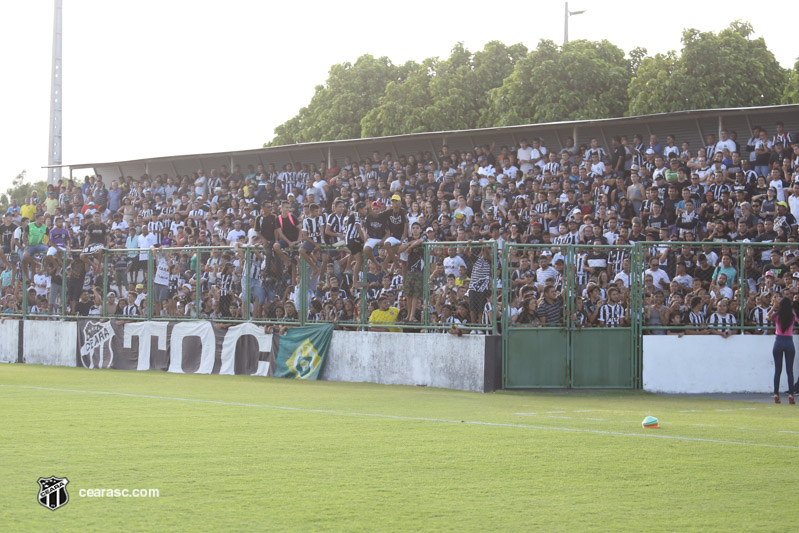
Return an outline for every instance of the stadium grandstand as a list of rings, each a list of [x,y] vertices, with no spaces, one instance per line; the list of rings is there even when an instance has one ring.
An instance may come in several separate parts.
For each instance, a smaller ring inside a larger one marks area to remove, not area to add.
[[[634,322],[653,333],[736,333],[764,331],[762,308],[772,295],[785,291],[799,296],[799,251],[796,218],[799,214],[799,104],[750,108],[699,110],[643,116],[321,142],[238,151],[63,165],[70,176],[48,186],[46,195],[13,202],[3,217],[2,315],[43,318],[101,316],[127,319],[205,318],[221,322],[260,321],[277,326],[328,320],[338,327],[464,333],[496,333],[503,327],[632,327]]]

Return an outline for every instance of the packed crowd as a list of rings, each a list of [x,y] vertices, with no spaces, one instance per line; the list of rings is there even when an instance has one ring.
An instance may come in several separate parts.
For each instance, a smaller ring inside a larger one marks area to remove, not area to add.
[[[640,310],[651,333],[731,334],[741,317],[761,331],[773,297],[788,292],[799,302],[799,249],[796,218],[799,214],[799,145],[778,121],[770,130],[756,126],[744,144],[733,131],[707,136],[706,146],[693,147],[672,136],[617,136],[604,148],[595,137],[582,146],[567,138],[561,151],[550,150],[543,138],[522,139],[516,147],[490,145],[398,156],[376,152],[366,159],[249,167],[226,167],[182,176],[86,177],[81,184],[66,180],[7,208],[1,227],[3,271],[0,276],[2,314],[28,313],[46,315],[141,317],[193,317],[229,320],[297,321],[300,308],[307,308],[309,321],[326,320],[347,328],[366,317],[376,329],[395,330],[399,324],[433,324],[437,330],[458,333],[496,328],[497,312],[508,311],[514,326],[629,326],[631,305],[629,244],[647,241]],[[510,285],[503,303],[500,272],[507,251]],[[786,243],[742,248],[729,243]],[[308,292],[303,306],[301,288]]]

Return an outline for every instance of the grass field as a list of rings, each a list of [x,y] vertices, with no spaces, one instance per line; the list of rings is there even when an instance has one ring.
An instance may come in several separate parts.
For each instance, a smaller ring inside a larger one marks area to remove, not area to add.
[[[12,532],[38,530],[87,531],[430,530],[479,531],[582,530],[683,530],[772,531],[790,528],[796,520],[796,486],[799,479],[799,406],[660,397],[640,392],[500,393],[480,394],[434,389],[272,379],[242,376],[175,375],[161,372],[103,371],[21,365],[0,365],[1,440],[0,451],[0,530]],[[68,477],[69,504],[53,512],[38,504],[38,477]],[[159,498],[80,498],[80,488],[158,488]],[[640,422],[649,413],[660,418],[661,429],[643,430]]]

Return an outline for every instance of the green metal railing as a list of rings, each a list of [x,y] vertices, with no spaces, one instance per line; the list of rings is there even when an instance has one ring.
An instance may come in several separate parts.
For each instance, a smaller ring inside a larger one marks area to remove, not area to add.
[[[244,246],[240,247],[213,247],[106,250],[95,266],[103,271],[99,283],[91,289],[99,295],[94,303],[100,309],[91,318],[135,320],[187,320],[208,319],[225,323],[251,322],[279,325],[303,325],[314,322],[309,316],[309,307],[313,301],[307,290],[318,282],[311,278],[311,267],[296,251],[292,253],[295,278],[289,286],[293,288],[297,311],[296,319],[253,317],[250,303],[254,281],[249,274],[253,266],[268,257],[278,276],[289,277],[286,268],[272,252],[261,247]],[[791,261],[799,264],[799,243],[719,242],[641,242],[626,246],[568,245],[564,246],[477,242],[428,242],[424,244],[421,308],[418,321],[401,321],[391,326],[406,330],[443,331],[452,327],[437,320],[434,298],[441,286],[433,281],[435,269],[442,265],[445,252],[454,247],[466,257],[474,258],[479,247],[491,248],[491,270],[497,274],[491,281],[489,323],[468,323],[463,328],[491,334],[510,331],[519,327],[510,322],[512,259],[515,254],[557,249],[564,259],[563,280],[563,323],[557,327],[545,326],[537,328],[573,331],[580,329],[574,318],[577,304],[576,261],[582,250],[622,250],[628,255],[630,263],[629,303],[627,307],[632,338],[631,351],[641,353],[641,335],[654,331],[678,332],[694,329],[691,325],[647,324],[645,318],[646,290],[643,283],[643,273],[647,268],[651,249],[662,250],[670,245],[678,255],[682,246],[692,249],[694,259],[702,250],[713,251],[720,256],[723,251],[731,254],[737,275],[733,286],[737,324],[733,329],[738,333],[771,331],[773,326],[749,323],[747,301],[751,293],[749,279],[759,279],[761,272],[754,274],[746,255],[787,249],[798,255]],[[78,251],[69,251],[55,256],[61,281],[57,307],[31,313],[33,293],[28,290],[33,281],[24,268],[19,267],[19,256],[12,254],[7,259],[16,264],[13,285],[4,289],[4,295],[12,291],[20,305],[13,311],[7,311],[7,299],[1,314],[11,317],[63,319],[76,316],[67,310],[70,285],[77,282],[69,280],[74,262],[80,260]],[[202,289],[215,274],[207,270],[208,258],[225,254],[238,265],[236,271],[243,289],[244,301],[233,300],[240,310],[235,316],[208,316],[205,302],[208,292]],[[347,319],[323,318],[321,322],[334,322],[340,327],[364,330],[385,325],[370,325],[368,289],[369,268],[367,260],[362,261],[360,272],[353,272],[342,260],[348,249],[323,246],[318,261],[333,265],[334,273],[340,276],[346,273],[351,279],[363,283],[353,302],[353,316]],[[156,312],[153,289],[154,276],[161,255],[191,272],[190,292],[182,289],[180,312]],[[141,268],[135,281],[144,285],[147,297],[140,315],[121,317],[110,308],[106,295],[113,289],[119,294],[120,275],[129,282],[130,272],[118,269],[120,257],[142,257]],[[397,274],[406,275],[402,267],[397,266]],[[285,290],[279,282],[275,290]]]

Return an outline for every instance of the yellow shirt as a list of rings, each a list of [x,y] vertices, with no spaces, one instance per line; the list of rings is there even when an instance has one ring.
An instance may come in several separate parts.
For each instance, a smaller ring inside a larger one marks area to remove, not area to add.
[[[48,197],[44,202],[44,204],[46,207],[46,212],[49,214],[54,215],[57,207],[58,207],[58,201],[57,199]]]
[[[398,319],[399,309],[395,307],[391,307],[387,310],[383,311],[378,308],[372,312],[369,318],[369,322],[376,325],[389,324],[395,323]],[[388,331],[397,332],[402,330],[398,328],[388,328]]]
[[[25,217],[29,219],[29,220],[33,220],[36,212],[36,206],[33,204],[24,204],[20,209],[20,213],[21,217]]]

